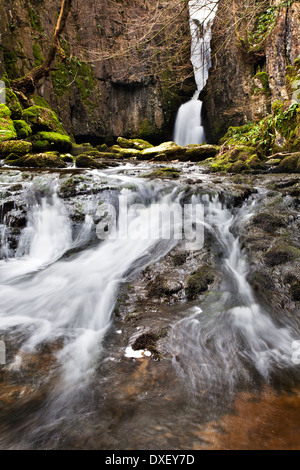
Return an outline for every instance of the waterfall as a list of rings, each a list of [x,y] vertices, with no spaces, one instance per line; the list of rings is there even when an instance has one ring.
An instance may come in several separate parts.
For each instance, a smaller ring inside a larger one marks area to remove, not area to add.
[[[205,141],[205,134],[201,116],[202,108],[202,103],[198,98],[206,83],[211,65],[211,52],[210,48],[211,36],[211,28],[217,6],[216,0],[209,1],[205,0],[191,0],[189,4],[191,39],[191,61],[193,65],[195,78],[197,89],[194,95],[190,101],[184,104],[179,108],[175,124],[174,135],[174,141],[179,145],[200,144]]]

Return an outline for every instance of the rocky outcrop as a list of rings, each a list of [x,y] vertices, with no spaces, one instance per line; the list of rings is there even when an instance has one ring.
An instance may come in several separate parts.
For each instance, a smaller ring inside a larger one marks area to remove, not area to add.
[[[33,100],[24,101],[27,106],[35,105],[44,106],[42,98],[49,102],[53,109],[57,109],[66,131],[85,141],[95,138],[100,141],[119,136],[149,138],[162,141],[170,138],[177,109],[195,86],[193,79],[189,82],[180,76],[175,77],[178,85],[171,87],[166,85],[174,72],[172,60],[159,66],[161,53],[165,51],[166,45],[163,41],[163,32],[153,42],[141,50],[135,46],[135,33],[127,28],[132,24],[142,28],[140,20],[157,4],[153,1],[144,2],[140,0],[121,2],[113,2],[109,0],[97,0],[93,2],[85,2],[80,0],[73,5],[61,43],[63,49],[57,58],[50,76],[42,80],[37,91],[38,96]],[[37,65],[41,64],[46,53],[57,18],[60,1],[28,2],[24,0],[6,1],[0,0],[0,77],[5,73],[8,78],[13,79],[20,77]],[[181,28],[178,33],[188,36],[188,20],[185,12],[181,17]],[[182,42],[176,46],[170,45],[169,57],[179,59],[177,52],[181,54]],[[155,45],[157,64],[151,63],[150,58]],[[187,66],[192,74],[191,64],[187,60]],[[188,56],[189,46],[187,41],[186,51]],[[145,22],[144,31],[149,26]]]
[[[300,26],[299,21],[300,6],[299,2],[283,2],[279,0],[274,0],[259,2],[248,2],[240,4],[234,1],[220,0],[219,7],[213,27],[212,52],[212,66],[207,84],[202,94],[207,115],[208,127],[211,141],[216,142],[225,134],[229,126],[240,126],[249,121],[259,120],[271,113],[273,104],[278,100],[292,102],[299,78],[299,72],[295,67],[300,53],[299,30]]]

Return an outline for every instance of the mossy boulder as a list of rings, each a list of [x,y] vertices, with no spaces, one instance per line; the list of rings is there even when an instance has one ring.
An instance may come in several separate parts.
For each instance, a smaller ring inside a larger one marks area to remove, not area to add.
[[[195,299],[199,295],[207,291],[210,284],[214,281],[215,275],[212,267],[208,265],[204,265],[193,273],[188,279],[187,281],[186,294],[188,299],[191,300]]]
[[[182,158],[186,161],[188,161],[197,162],[205,160],[209,158],[213,158],[219,153],[220,149],[220,147],[218,146],[206,144],[202,144],[200,145],[189,145],[184,147],[185,151],[184,158]]]
[[[170,179],[176,179],[180,177],[180,170],[177,169],[172,167],[162,167],[164,168],[159,168],[146,175],[146,177],[151,178]]]
[[[127,158],[131,158],[140,157],[141,151],[134,149],[127,148],[123,148],[118,145],[114,145],[108,149],[109,154],[110,153],[114,153],[115,154],[115,158],[125,159]]]
[[[15,141],[5,141],[0,143],[0,158],[4,158],[11,154],[14,154],[20,156],[24,155],[32,151],[32,144],[29,142],[21,140],[17,140]]]
[[[23,111],[23,119],[28,123],[35,133],[41,131],[50,131],[64,135],[68,135],[67,134],[60,122],[55,112],[51,109],[35,105],[30,107]]]
[[[66,163],[60,157],[58,153],[54,152],[45,152],[47,153],[33,154],[28,154],[15,160],[12,160],[10,155],[4,162],[12,166],[24,167],[29,168],[66,168]]]
[[[32,130],[30,126],[23,120],[14,120],[13,123],[16,130],[18,139],[25,139],[32,135]]]
[[[177,158],[181,157],[185,154],[186,150],[186,149],[177,145],[176,143],[169,141],[170,142],[165,142],[161,144],[158,146],[145,149],[140,152],[140,155],[141,159],[149,160],[155,157],[159,157],[159,155],[163,154],[167,155],[167,157]]]
[[[85,154],[78,156],[75,163],[77,168],[96,169],[102,169],[107,167],[107,165],[105,163],[97,161],[93,158]]]
[[[283,159],[278,166],[276,170],[277,172],[288,173],[300,173],[300,152],[298,152],[293,155],[291,155]]]
[[[141,139],[128,139],[121,137],[120,136],[117,140],[118,145],[122,148],[127,149],[143,150],[148,148],[152,148],[154,146],[153,145],[146,141]]]
[[[10,140],[16,139],[17,137],[17,133],[12,120],[11,117],[11,112],[9,108],[5,105],[4,104],[0,104],[0,142]]]
[[[254,147],[242,146],[235,146],[232,148],[223,148],[222,152],[214,159],[206,162],[211,167],[212,171],[219,171],[224,172],[235,173],[250,172],[256,170],[263,170],[266,168],[263,160],[258,156]]]
[[[21,105],[17,96],[11,89],[7,87],[6,90],[6,104],[10,110],[11,112],[11,118],[15,120],[18,120],[22,118],[22,109]]]
[[[70,138],[68,135],[64,135],[56,132],[48,132],[42,131],[37,134],[32,138],[33,144],[33,151],[40,151],[44,152],[48,150],[56,150],[60,152],[67,153],[72,150],[72,143]]]
[[[80,144],[73,143],[71,154],[76,157],[85,153],[89,151],[92,151],[96,149],[89,143],[86,143]]]
[[[96,148],[99,152],[103,152],[107,151],[108,147],[105,143],[104,144],[98,145],[97,144]]]

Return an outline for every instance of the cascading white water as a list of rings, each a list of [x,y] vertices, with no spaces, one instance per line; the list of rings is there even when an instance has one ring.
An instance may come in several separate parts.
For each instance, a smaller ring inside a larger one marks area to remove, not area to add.
[[[163,227],[159,224],[170,222],[161,211],[172,207],[180,197],[177,190],[163,183],[157,185],[118,175],[120,182],[134,182],[139,189],[138,193],[125,189],[128,198],[133,202],[155,200],[160,203],[154,206],[159,213],[160,217],[153,217],[153,206],[137,212],[128,225],[128,237],[122,236],[100,242],[94,247],[64,259],[64,253],[83,242],[86,237],[86,229],[81,230],[76,240],[72,240],[71,222],[68,218],[63,204],[56,192],[31,207],[27,226],[22,233],[16,259],[0,262],[0,328],[3,333],[11,328],[28,338],[23,343],[20,353],[34,351],[39,344],[67,335],[71,339],[59,353],[58,358],[61,365],[61,380],[59,384],[60,402],[64,393],[74,393],[74,385],[78,388],[87,384],[96,367],[104,336],[111,324],[111,316],[116,300],[116,294],[119,284],[126,279],[128,271],[134,267],[142,268],[168,252],[178,242],[172,238],[159,241],[159,234]],[[20,356],[15,361],[19,367]],[[161,196],[159,190],[164,190]]]
[[[201,393],[205,390],[209,399],[218,403],[218,393],[220,400],[225,401],[224,393],[229,398],[239,385],[253,383],[258,376],[268,382],[276,370],[295,368],[292,361],[292,344],[296,336],[291,326],[280,326],[273,321],[272,314],[259,304],[247,279],[248,267],[245,256],[241,250],[239,240],[233,235],[232,230],[236,223],[250,216],[255,209],[255,201],[241,210],[235,217],[227,208],[226,210],[217,195],[212,202],[207,196],[202,199],[206,206],[205,224],[206,228],[215,241],[219,258],[222,251],[222,259],[220,266],[223,276],[223,283],[219,291],[206,298],[201,306],[193,309],[188,317],[178,322],[173,328],[170,344],[175,367],[193,393]]]
[[[197,84],[197,90],[191,100],[180,107],[176,118],[173,141],[181,146],[192,144],[202,144],[205,140],[205,134],[201,116],[202,108],[202,103],[198,98],[205,85],[208,78],[208,73],[211,66],[211,52],[210,48],[211,34],[211,28],[217,6],[217,2],[213,0],[209,2],[205,0],[193,0],[189,2],[191,41],[191,61],[193,65],[196,84]]]

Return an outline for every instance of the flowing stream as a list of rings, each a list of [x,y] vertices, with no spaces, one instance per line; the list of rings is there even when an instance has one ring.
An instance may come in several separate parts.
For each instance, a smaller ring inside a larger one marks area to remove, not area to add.
[[[23,194],[28,206],[28,222],[22,231],[14,257],[4,257],[0,264],[0,333],[14,353],[8,352],[8,371],[16,375],[16,383],[23,384],[22,365],[30,358],[40,370],[39,383],[41,397],[27,395],[24,386],[13,406],[20,406],[19,422],[10,423],[10,415],[1,410],[2,446],[14,448],[56,448],[60,439],[62,447],[75,446],[66,439],[78,426],[77,446],[86,446],[82,433],[93,434],[93,446],[103,448],[101,443],[110,428],[109,423],[116,419],[119,424],[112,428],[119,441],[106,443],[117,448],[132,448],[122,424],[134,427],[136,433],[145,438],[136,448],[170,445],[187,449],[186,434],[178,431],[179,424],[188,430],[198,415],[196,402],[201,399],[205,405],[205,420],[217,418],[231,401],[237,390],[252,387],[259,383],[269,383],[285,371],[294,374],[296,369],[292,362],[292,341],[297,338],[295,324],[284,317],[281,325],[266,308],[256,299],[246,278],[248,270],[246,258],[234,233],[234,227],[251,216],[260,196],[248,201],[235,214],[215,195],[193,196],[205,209],[204,228],[219,264],[223,281],[219,290],[210,294],[203,303],[190,307],[180,302],[171,324],[168,343],[169,359],[160,366],[153,363],[150,370],[159,371],[169,380],[164,391],[163,378],[156,400],[146,400],[150,385],[136,401],[139,412],[139,421],[122,414],[123,395],[128,388],[128,366],[134,359],[124,359],[125,351],[113,346],[122,333],[114,330],[114,310],[120,286],[151,264],[158,262],[180,242],[173,237],[160,239],[161,231],[169,221],[168,212],[187,200],[186,184],[156,181],[129,176],[117,169],[100,172],[91,172],[93,179],[105,178],[119,188],[118,194],[126,195],[129,204],[144,204],[131,213],[126,234],[122,233],[123,227],[118,226],[115,239],[99,240],[95,235],[95,212],[97,224],[101,219],[102,193],[89,199],[86,217],[75,234],[65,201],[59,197],[59,181],[55,176],[49,177],[43,192],[35,188],[35,181],[27,183]],[[161,419],[177,440],[168,442],[164,437],[147,440],[144,435],[157,425]],[[43,371],[45,365],[38,363],[39,353],[49,346],[56,361]],[[178,393],[172,402],[178,405],[170,414],[170,398],[176,391],[177,382]],[[116,204],[115,191],[108,191],[106,201]],[[104,403],[117,393],[111,408]],[[124,408],[132,405],[132,390]],[[153,217],[153,211],[160,211],[160,217]],[[100,416],[94,418],[97,408]],[[176,229],[176,217],[172,229]],[[108,417],[108,409],[114,410]]]

